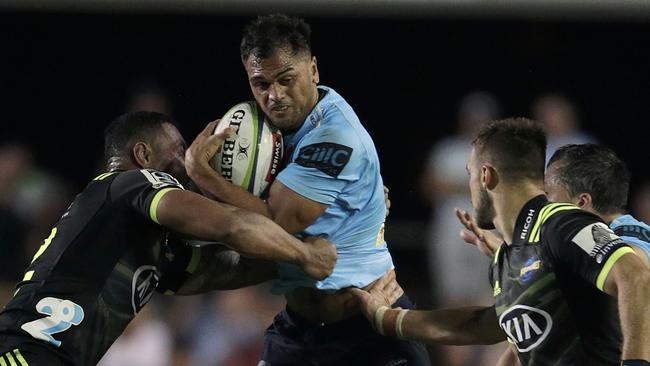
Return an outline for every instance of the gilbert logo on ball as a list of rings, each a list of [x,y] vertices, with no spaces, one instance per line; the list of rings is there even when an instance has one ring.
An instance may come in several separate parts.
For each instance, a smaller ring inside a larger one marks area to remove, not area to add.
[[[227,180],[247,190],[258,197],[266,194],[266,190],[273,181],[278,173],[283,154],[283,142],[281,132],[271,125],[253,100],[234,105],[229,111],[225,113],[214,133],[220,132],[230,126],[236,134],[226,139],[222,148],[211,160],[211,166]]]

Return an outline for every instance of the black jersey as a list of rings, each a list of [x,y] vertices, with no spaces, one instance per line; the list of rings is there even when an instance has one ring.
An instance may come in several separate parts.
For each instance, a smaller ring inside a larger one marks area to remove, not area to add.
[[[620,361],[622,340],[616,299],[603,292],[604,282],[614,263],[623,255],[633,251],[598,217],[569,204],[549,203],[544,196],[539,196],[526,203],[517,220],[512,245],[503,244],[497,252],[491,267],[490,280],[493,287],[499,323],[510,341],[517,348],[519,357],[524,366],[579,365],[618,365]]]
[[[42,346],[44,353],[54,354],[67,364],[82,365],[95,365],[136,314],[150,299],[160,280],[161,248],[165,244],[166,232],[157,222],[156,209],[161,197],[171,189],[183,189],[175,178],[163,172],[143,169],[101,174],[78,195],[34,256],[14,296],[0,315],[0,349],[12,349],[26,344]]]

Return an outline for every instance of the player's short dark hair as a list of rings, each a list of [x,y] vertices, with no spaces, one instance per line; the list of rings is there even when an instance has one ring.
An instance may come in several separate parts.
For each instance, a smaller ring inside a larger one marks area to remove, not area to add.
[[[250,55],[264,59],[269,58],[277,49],[288,48],[294,56],[300,53],[305,53],[311,56],[311,28],[303,19],[289,16],[282,14],[272,14],[270,15],[260,16],[246,25],[244,29],[240,47],[241,61],[246,62]]]
[[[582,193],[589,193],[592,197],[593,208],[601,214],[611,214],[621,212],[626,209],[630,182],[630,173],[625,163],[610,148],[590,143],[587,144],[571,144],[560,147],[549,160],[548,166],[555,165],[555,171],[554,180],[565,188],[571,197],[576,197]]]
[[[543,180],[544,176],[545,153],[547,144],[545,131],[539,123],[525,118],[510,118],[506,119],[493,121],[483,126],[472,143],[479,158],[484,162],[488,162],[497,168],[503,177],[512,181],[524,179]]]
[[[108,125],[104,131],[104,152],[106,160],[114,156],[129,154],[134,145],[139,141],[146,141],[152,143],[157,134],[161,131],[161,127],[165,123],[176,125],[172,118],[164,114],[158,112],[144,111],[137,111],[123,114],[119,116]]]

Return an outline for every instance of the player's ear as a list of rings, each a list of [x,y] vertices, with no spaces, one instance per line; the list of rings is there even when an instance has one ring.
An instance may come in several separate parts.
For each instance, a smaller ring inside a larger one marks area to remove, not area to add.
[[[318,84],[319,82],[319,73],[317,65],[317,61],[316,56],[312,56],[312,58],[310,64],[310,71],[312,75],[312,79],[315,84]]]
[[[585,210],[593,208],[593,203],[591,195],[588,193],[580,193],[578,196],[577,202],[577,206]]]
[[[494,167],[489,164],[484,164],[481,168],[481,179],[483,187],[489,190],[493,190],[497,185],[499,181],[499,177],[498,173]]]
[[[133,156],[136,163],[138,165],[141,167],[146,168],[150,167],[152,159],[152,151],[150,146],[145,142],[140,141],[136,143],[133,147]]]

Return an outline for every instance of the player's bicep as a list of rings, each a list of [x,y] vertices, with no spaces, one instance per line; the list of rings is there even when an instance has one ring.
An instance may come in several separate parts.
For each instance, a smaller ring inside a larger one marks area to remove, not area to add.
[[[172,230],[195,238],[207,240],[222,240],[230,233],[229,229],[232,225],[233,216],[231,211],[236,209],[231,206],[210,200],[198,194],[182,190],[174,189],[164,193],[156,203],[151,205],[152,216],[155,215],[156,220],[159,224]]]
[[[551,248],[556,261],[592,284],[600,290],[605,292],[605,283],[614,265],[626,254],[635,252],[604,223],[591,221],[592,222],[583,222],[579,226],[579,230],[568,233],[561,228],[556,239],[552,241]]]
[[[638,274],[646,270],[645,265],[633,250],[628,250],[624,251],[620,251],[620,256],[611,266],[607,271],[603,279],[603,290],[607,293],[613,296],[617,296],[619,290],[623,290],[623,287],[632,282],[631,279],[638,276]]]
[[[327,204],[321,203],[305,197],[293,191],[281,182],[276,180],[271,187],[268,200],[269,209],[272,215],[274,221],[288,232],[293,234],[301,232],[307,227],[311,225],[314,221],[324,213],[328,206]]]

